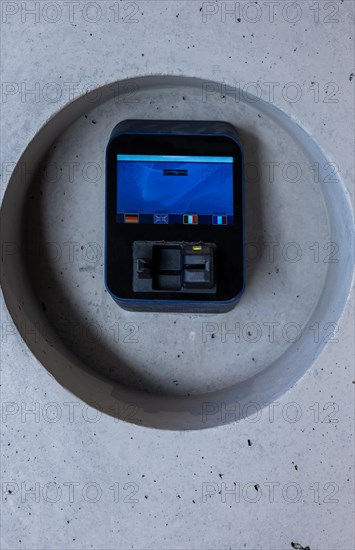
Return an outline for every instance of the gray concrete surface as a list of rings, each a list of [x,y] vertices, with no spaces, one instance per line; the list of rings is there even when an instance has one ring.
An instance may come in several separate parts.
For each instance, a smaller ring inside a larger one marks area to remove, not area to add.
[[[353,323],[350,297],[339,321],[350,288],[352,231],[349,204],[352,195],[353,3],[347,2],[274,4],[240,2],[240,13],[229,13],[239,2],[101,2],[3,2],[1,17],[2,98],[1,103],[1,164],[4,225],[4,297],[2,327],[2,547],[6,549],[243,548],[286,549],[298,544],[305,548],[349,550],[353,548],[352,458],[353,406]],[[222,316],[134,314],[121,311],[104,292],[102,275],[103,153],[110,131],[118,121],[129,116],[227,119],[239,127],[248,158],[247,239],[249,246],[247,293],[235,310]],[[150,74],[181,76],[175,80],[139,78]],[[72,103],[89,90],[111,84]],[[301,329],[302,337],[294,342],[293,328]],[[241,327],[240,339],[229,330]],[[270,323],[278,323],[271,339]],[[192,82],[182,75],[201,78]]]

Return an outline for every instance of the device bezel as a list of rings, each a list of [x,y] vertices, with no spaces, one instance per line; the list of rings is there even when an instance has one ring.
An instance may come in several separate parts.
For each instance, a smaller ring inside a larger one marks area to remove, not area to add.
[[[188,134],[124,132],[112,138],[107,147],[106,170],[106,236],[105,271],[106,287],[117,301],[170,301],[223,302],[232,300],[241,293],[244,287],[244,240],[243,175],[243,155],[239,143],[228,135],[212,134]],[[208,156],[233,156],[233,198],[234,224],[221,226],[211,225],[183,225],[131,224],[117,223],[116,219],[117,207],[117,154],[126,154]],[[133,242],[142,240],[157,241],[201,242],[214,242],[217,246],[216,266],[217,290],[215,294],[188,293],[180,292],[135,293],[132,288],[133,270],[132,254]]]

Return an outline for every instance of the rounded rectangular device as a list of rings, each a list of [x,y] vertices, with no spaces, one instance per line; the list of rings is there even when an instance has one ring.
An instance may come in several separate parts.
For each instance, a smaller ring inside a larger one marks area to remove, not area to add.
[[[227,122],[199,121],[127,120],[120,123],[113,129],[106,151],[106,214],[105,287],[122,308],[135,311],[161,311],[218,313],[232,309],[245,288],[243,158],[242,149],[234,127]]]

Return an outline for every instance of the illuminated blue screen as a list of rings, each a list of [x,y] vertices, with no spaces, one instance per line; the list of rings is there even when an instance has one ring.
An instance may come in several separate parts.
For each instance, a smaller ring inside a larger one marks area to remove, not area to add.
[[[117,221],[122,223],[199,224],[229,225],[233,223],[233,157],[218,157],[143,155],[117,155]]]

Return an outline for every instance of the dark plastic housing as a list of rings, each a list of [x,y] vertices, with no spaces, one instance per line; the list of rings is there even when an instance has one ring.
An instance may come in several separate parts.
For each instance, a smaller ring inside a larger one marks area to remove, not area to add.
[[[105,255],[105,281],[107,289],[120,306],[130,311],[161,311],[218,313],[232,309],[242,294],[245,284],[243,160],[242,150],[234,127],[227,122],[196,121],[137,120],[127,120],[118,124],[112,132],[106,154],[106,232]],[[123,224],[116,222],[117,186],[117,154],[233,156],[233,189],[234,225],[222,226],[198,225],[194,226],[172,225]]]

